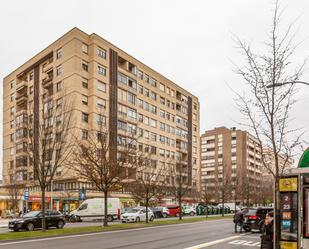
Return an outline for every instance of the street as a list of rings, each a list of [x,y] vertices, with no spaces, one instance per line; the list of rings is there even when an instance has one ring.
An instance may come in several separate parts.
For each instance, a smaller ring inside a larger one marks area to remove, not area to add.
[[[0,243],[0,248],[11,249],[24,249],[28,248],[35,249],[53,249],[57,248],[66,249],[79,249],[90,248],[111,249],[115,248],[138,249],[157,249],[161,248],[176,249],[201,249],[199,248],[226,249],[233,248],[237,249],[248,248],[259,248],[259,234],[251,233],[235,234],[233,230],[234,226],[231,220],[213,220],[193,223],[135,229],[124,231],[118,231],[102,232],[90,234],[85,234],[57,237],[8,242],[4,242]]]

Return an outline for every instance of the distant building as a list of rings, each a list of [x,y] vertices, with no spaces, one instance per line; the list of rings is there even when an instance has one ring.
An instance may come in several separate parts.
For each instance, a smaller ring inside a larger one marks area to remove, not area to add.
[[[251,203],[258,203],[258,194],[261,189],[262,167],[261,159],[262,155],[260,146],[257,139],[246,131],[244,131],[234,128],[219,127],[208,131],[201,135],[201,188],[203,192],[207,193],[210,201],[215,202],[221,202],[223,194],[226,202],[235,202],[248,204]]]

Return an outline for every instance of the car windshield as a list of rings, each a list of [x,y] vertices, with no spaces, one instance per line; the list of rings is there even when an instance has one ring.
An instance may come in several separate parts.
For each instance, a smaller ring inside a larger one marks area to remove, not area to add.
[[[252,216],[256,215],[257,211],[256,209],[248,209],[244,211],[244,215],[248,216]]]
[[[39,216],[37,215],[41,213],[40,211],[32,211],[30,212],[25,214],[21,217],[27,218]]]
[[[136,213],[140,211],[140,209],[132,209],[127,212],[133,213]]]

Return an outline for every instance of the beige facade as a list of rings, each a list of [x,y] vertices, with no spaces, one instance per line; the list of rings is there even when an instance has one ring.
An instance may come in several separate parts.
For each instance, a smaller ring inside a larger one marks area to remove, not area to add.
[[[201,135],[201,189],[207,192],[211,201],[218,202],[222,201],[222,195],[225,194],[225,202],[233,202],[235,201],[243,203],[255,202],[259,201],[254,199],[260,189],[262,172],[261,155],[261,150],[256,138],[251,135],[246,131],[244,131],[234,128],[219,127],[208,131]]]
[[[169,161],[177,161],[186,168],[187,180],[194,186],[199,186],[199,165],[200,159],[199,142],[199,102],[198,98],[128,54],[102,38],[96,34],[89,35],[76,28],[74,28],[4,78],[3,89],[3,168],[4,184],[8,184],[14,175],[21,182],[25,182],[29,185],[33,185],[33,164],[26,152],[28,144],[28,137],[27,122],[33,122],[35,101],[34,96],[34,88],[40,83],[40,108],[55,108],[65,102],[72,102],[74,107],[72,111],[74,119],[73,127],[75,136],[87,136],[88,131],[98,129],[99,122],[104,122],[110,133],[116,135],[117,142],[115,146],[122,141],[121,133],[130,132],[137,133],[142,138],[137,142],[144,148],[155,145],[155,165],[164,164]],[[74,173],[62,166],[57,170],[54,189],[61,188],[77,190],[83,187],[91,190],[91,184],[80,183]]]

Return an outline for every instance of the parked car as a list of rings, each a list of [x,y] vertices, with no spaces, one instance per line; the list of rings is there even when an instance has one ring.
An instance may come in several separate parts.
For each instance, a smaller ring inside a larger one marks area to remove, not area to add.
[[[193,206],[185,206],[181,208],[183,209],[182,210],[183,214],[192,216],[196,215],[196,208]]]
[[[124,223],[135,222],[146,221],[146,208],[134,208],[129,211],[121,215],[121,222]],[[154,219],[154,214],[149,208],[148,211],[148,217],[149,221],[153,221]]]
[[[94,198],[92,199],[88,199],[84,201],[83,202],[79,207],[79,208],[75,210],[70,213],[71,217],[70,220],[73,221],[91,220],[98,219],[104,219],[104,198]],[[107,218],[108,222],[112,222],[114,219],[118,219],[120,215],[120,199],[118,198],[108,198],[108,214]]]
[[[267,213],[273,211],[273,208],[271,207],[260,207],[258,208],[248,208],[243,211],[244,213],[244,220],[243,227],[245,231],[258,230],[259,230],[261,233],[264,225],[264,221]]]
[[[163,217],[163,218],[167,218],[170,214],[169,213],[169,209],[166,207],[156,207],[161,210]]]
[[[154,216],[154,218],[163,218],[164,217],[163,214],[162,209],[161,209],[157,207],[150,207],[149,209],[153,212]]]
[[[42,219],[43,215],[41,211],[32,211],[30,212],[25,214],[21,217],[17,219],[8,222],[8,228],[17,232],[17,231],[22,230],[32,231],[37,228],[42,228]],[[46,226],[46,228],[51,227],[55,227],[61,229],[64,227],[65,223],[65,219],[64,215],[60,212],[56,210],[47,210],[45,214]]]
[[[179,217],[180,211],[180,207],[177,205],[166,205],[168,206],[164,206],[168,209],[169,213],[169,216]]]

